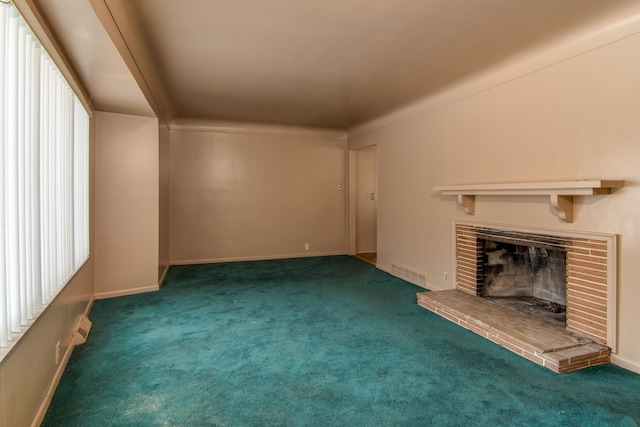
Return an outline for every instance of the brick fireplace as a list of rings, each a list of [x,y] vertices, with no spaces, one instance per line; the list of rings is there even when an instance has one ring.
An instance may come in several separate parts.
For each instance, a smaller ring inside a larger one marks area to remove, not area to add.
[[[417,293],[417,301],[419,305],[533,362],[559,373],[564,373],[608,363],[611,352],[616,353],[616,236],[609,234],[546,229],[475,222],[453,221],[455,289]],[[531,310],[528,301],[504,304],[504,299],[521,299],[523,293],[531,294],[533,298],[566,307],[566,316],[560,324],[535,310]],[[484,253],[488,241],[517,246],[515,258],[522,256],[530,266],[502,266],[495,260],[513,257],[509,250],[494,244],[488,245],[492,249],[499,248],[492,254]],[[506,270],[510,276],[505,281],[515,283],[515,289],[502,289],[511,286],[495,279],[493,266]],[[545,282],[537,291],[535,281],[549,281],[556,282],[549,287]],[[519,271],[544,271],[536,279],[534,274]],[[543,264],[552,264],[551,270],[540,269]],[[496,285],[497,289],[489,291],[484,286]],[[493,293],[493,299],[482,298],[488,293]]]
[[[537,248],[549,248],[566,253],[566,329],[611,348],[615,352],[616,325],[615,320],[615,273],[616,235],[531,228],[469,222],[455,222],[454,227],[454,261],[456,284],[457,289],[466,293],[479,296],[485,293],[483,282],[483,245],[486,240],[505,242]]]

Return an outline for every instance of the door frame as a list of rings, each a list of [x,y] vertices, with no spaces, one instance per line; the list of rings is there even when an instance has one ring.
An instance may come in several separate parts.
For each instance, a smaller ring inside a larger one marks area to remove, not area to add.
[[[357,252],[357,167],[357,161],[358,151],[375,147],[377,148],[377,145],[369,145],[371,146],[362,147],[358,149],[350,149],[348,152],[348,239],[348,254],[353,255]],[[374,178],[376,180],[375,191],[377,204],[378,193],[377,186],[378,172],[377,170],[378,156],[376,152],[376,172]],[[377,237],[377,226],[375,232]],[[376,210],[376,218],[377,216],[377,208]]]

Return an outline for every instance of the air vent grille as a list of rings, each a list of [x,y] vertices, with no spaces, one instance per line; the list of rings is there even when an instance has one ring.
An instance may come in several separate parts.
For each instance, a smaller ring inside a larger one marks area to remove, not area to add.
[[[402,265],[394,262],[392,264],[392,268],[391,273],[395,276],[409,282],[421,287],[427,288],[428,279],[428,275],[411,268]]]

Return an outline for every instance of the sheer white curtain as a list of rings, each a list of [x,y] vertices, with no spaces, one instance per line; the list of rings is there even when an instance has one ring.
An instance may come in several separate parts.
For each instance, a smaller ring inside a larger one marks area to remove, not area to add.
[[[13,5],[0,3],[0,353],[15,341],[89,257],[89,116],[63,77]]]

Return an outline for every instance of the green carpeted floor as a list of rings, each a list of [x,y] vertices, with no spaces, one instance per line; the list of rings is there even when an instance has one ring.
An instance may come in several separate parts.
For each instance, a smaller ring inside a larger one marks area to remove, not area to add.
[[[417,306],[415,293],[423,290],[393,277],[352,256],[329,257],[172,267],[160,292],[97,301],[90,315],[93,325],[87,343],[75,349],[42,425],[48,426],[338,426],[637,426],[640,422],[640,375],[609,365],[559,376],[522,358]]]

